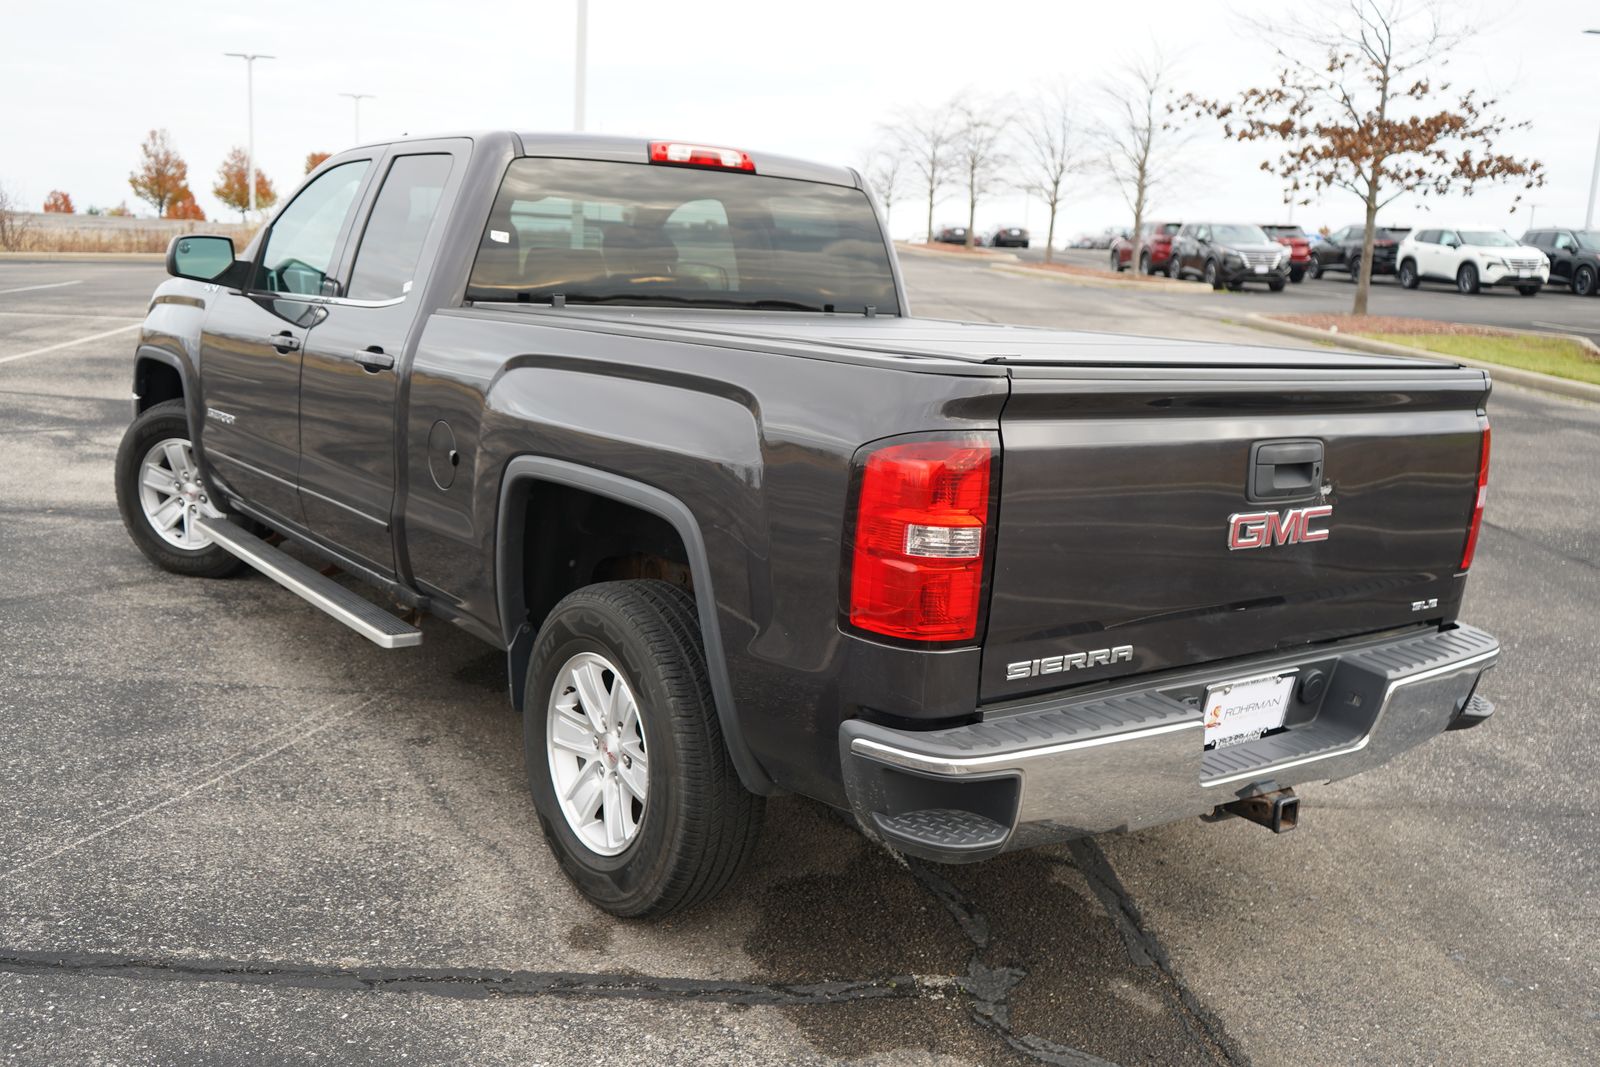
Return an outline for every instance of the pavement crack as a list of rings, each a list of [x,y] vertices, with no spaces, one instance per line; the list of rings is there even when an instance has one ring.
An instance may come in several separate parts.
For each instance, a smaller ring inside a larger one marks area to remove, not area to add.
[[[1219,1020],[1201,1004],[1176,971],[1165,949],[1151,931],[1099,845],[1092,838],[1079,838],[1066,845],[1075,867],[1086,880],[1123,938],[1131,962],[1136,966],[1152,966],[1157,969],[1174,1011],[1193,1042],[1215,1062],[1221,1064],[1244,1064],[1249,1060],[1226,1035]]]
[[[1518,541],[1542,550],[1547,553],[1592,569],[1600,569],[1600,564],[1587,558],[1570,553],[1513,529],[1484,519],[1483,526],[1498,533],[1506,535]]]
[[[79,976],[180,983],[227,983],[360,992],[395,993],[471,999],[516,998],[551,996],[702,1001],[739,1005],[794,1006],[835,1004],[868,1000],[909,999],[942,993],[952,980],[909,975],[807,983],[767,983],[622,974],[475,968],[341,967],[314,966],[283,962],[186,959],[102,953],[50,953],[0,949],[0,973],[40,976]]]

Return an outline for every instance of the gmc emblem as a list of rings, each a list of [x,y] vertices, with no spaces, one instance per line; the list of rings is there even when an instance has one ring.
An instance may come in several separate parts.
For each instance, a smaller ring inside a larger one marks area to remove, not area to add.
[[[1314,529],[1311,524],[1316,520],[1330,518],[1333,510],[1331,504],[1285,510],[1281,513],[1273,512],[1235,513],[1229,518],[1228,546],[1230,550],[1243,550],[1278,545],[1326,541],[1330,535],[1327,528]]]

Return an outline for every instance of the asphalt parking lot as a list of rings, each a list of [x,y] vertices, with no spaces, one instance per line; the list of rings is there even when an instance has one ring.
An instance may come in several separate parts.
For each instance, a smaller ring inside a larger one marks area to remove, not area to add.
[[[1443,737],[1360,779],[1305,789],[1301,828],[1281,838],[1239,821],[1181,824],[952,869],[899,862],[808,801],[774,802],[755,868],[719,903],[654,926],[615,921],[591,909],[568,887],[537,834],[521,768],[520,725],[503,699],[498,654],[433,619],[421,649],[384,653],[258,576],[218,582],[176,580],[148,565],[122,532],[110,483],[111,460],[128,417],[129,354],[159,264],[0,261],[0,654],[0,1060],[18,1063],[840,1063],[1593,1063],[1600,1055],[1600,720],[1592,715],[1600,594],[1600,408],[1506,386],[1495,391],[1493,487],[1464,617],[1500,636],[1506,652],[1487,689],[1500,710],[1485,728]],[[908,255],[905,273],[919,314],[1275,343],[1236,321],[1275,294],[1172,296],[1100,290]],[[1329,280],[1293,290],[1348,298],[1349,285]],[[1573,312],[1575,297],[1509,301]],[[1451,308],[1504,302],[1438,293]]]
[[[1369,300],[1370,314],[1438,319],[1510,328],[1578,334],[1600,342],[1600,297],[1577,297],[1566,287],[1552,284],[1533,297],[1523,297],[1513,289],[1486,289],[1473,296],[1462,296],[1450,285],[1430,280],[1411,291],[1403,290],[1391,275],[1374,277]],[[1222,314],[1340,314],[1349,312],[1355,289],[1348,274],[1331,272],[1320,279],[1307,278],[1274,294],[1261,285],[1248,285],[1239,292],[1214,293],[1200,282],[1190,282],[1194,292],[1166,298],[1198,302],[1217,308]],[[1108,251],[1074,249],[1056,253],[1057,261],[1105,270],[1109,264]],[[1030,264],[1042,260],[1042,248],[1006,249]]]

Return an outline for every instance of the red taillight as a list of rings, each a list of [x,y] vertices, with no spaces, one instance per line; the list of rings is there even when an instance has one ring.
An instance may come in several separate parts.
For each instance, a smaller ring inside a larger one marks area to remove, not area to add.
[[[976,636],[980,614],[991,497],[991,473],[995,439],[986,433],[886,445],[868,453],[859,471],[848,607],[849,622],[855,627],[897,638],[924,641],[970,640]]]
[[[1491,435],[1489,427],[1485,426],[1482,436],[1476,499],[1470,522],[1460,567],[1460,571],[1466,571],[1472,562],[1483,516],[1486,497],[1490,457]]]
[[[755,167],[748,153],[738,150],[705,145],[675,142],[653,141],[649,143],[650,159],[652,163],[708,167],[755,172]]]

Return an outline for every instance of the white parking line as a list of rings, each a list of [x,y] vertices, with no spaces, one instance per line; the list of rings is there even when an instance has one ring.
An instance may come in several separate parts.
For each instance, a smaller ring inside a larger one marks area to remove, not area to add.
[[[129,325],[40,348],[20,353],[0,357],[0,364],[6,363],[66,348],[109,337],[132,330],[140,328],[143,323],[134,323]]]
[[[1573,324],[1537,320],[1533,320],[1531,325],[1571,332],[1589,334],[1600,334],[1600,329]]]
[[[20,287],[10,289],[0,290],[0,295],[63,287],[81,284],[81,280],[68,281]]]

